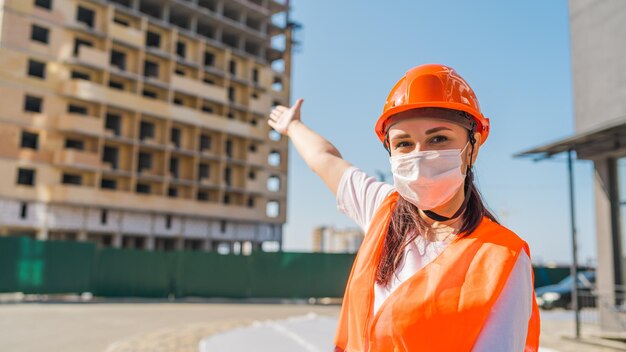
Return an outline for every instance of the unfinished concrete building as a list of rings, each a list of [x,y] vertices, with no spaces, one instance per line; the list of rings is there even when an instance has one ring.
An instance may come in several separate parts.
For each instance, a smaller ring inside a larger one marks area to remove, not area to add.
[[[291,33],[287,22],[289,5],[273,0],[2,0],[0,4],[0,234],[32,236],[39,239],[93,241],[102,246],[165,250],[180,249],[234,251],[259,249],[264,242],[278,249],[282,241],[282,227],[286,218],[287,140],[268,127],[265,118],[274,104],[289,104]]]

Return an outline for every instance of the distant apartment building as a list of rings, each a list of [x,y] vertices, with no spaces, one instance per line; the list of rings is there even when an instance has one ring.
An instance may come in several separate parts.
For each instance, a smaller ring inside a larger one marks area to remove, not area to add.
[[[331,227],[318,227],[314,229],[312,236],[313,244],[313,252],[330,253],[356,253],[358,250],[364,238],[364,234],[359,228],[338,229]]]
[[[203,250],[246,248],[258,249],[265,241],[279,247],[282,242],[282,227],[286,220],[287,140],[268,127],[266,117],[274,104],[289,104],[290,56],[291,46],[290,27],[286,22],[289,4],[269,0],[0,0],[0,234],[18,234],[45,240],[93,241],[103,246],[164,250],[180,249]],[[282,38],[284,45],[278,48],[271,41]],[[275,24],[282,17],[284,24]]]

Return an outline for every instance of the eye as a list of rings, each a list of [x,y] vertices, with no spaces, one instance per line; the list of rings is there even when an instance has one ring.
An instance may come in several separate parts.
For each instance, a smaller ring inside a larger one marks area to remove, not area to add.
[[[395,149],[410,147],[412,144],[411,142],[405,141],[400,141],[395,143],[394,148]]]
[[[446,136],[440,135],[436,135],[438,136],[435,136],[429,140],[429,143],[436,144],[440,144],[445,142],[449,140],[448,139]]]

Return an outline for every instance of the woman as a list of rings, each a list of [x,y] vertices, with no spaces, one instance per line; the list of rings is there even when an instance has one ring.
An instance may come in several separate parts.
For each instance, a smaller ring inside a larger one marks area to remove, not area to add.
[[[502,226],[486,208],[473,181],[473,169],[479,150],[489,135],[489,120],[482,115],[473,89],[452,69],[442,65],[422,65],[409,70],[390,92],[374,131],[389,153],[394,186],[378,182],[344,160],[334,146],[304,125],[300,119],[301,98],[290,108],[278,106],[271,112],[268,123],[274,130],[288,136],[311,169],[318,174],[336,196],[338,208],[359,224],[366,234],[355,260],[346,289],[335,340],[335,351],[497,351],[537,351],[539,339],[539,316],[533,289],[533,275],[528,245],[514,233]]]

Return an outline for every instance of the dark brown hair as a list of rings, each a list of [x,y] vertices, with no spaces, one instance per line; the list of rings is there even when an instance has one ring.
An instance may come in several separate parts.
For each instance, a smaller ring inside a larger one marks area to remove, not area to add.
[[[376,282],[381,285],[385,286],[390,282],[393,275],[402,261],[404,256],[404,251],[407,246],[419,236],[423,234],[425,229],[428,225],[421,217],[416,206],[399,196],[397,202],[393,211],[385,239],[383,250],[378,265],[376,276]],[[465,210],[462,215],[462,224],[459,230],[459,234],[466,236],[472,233],[478,226],[484,216],[496,222],[498,221],[493,214],[488,210],[480,194],[473,181],[473,172],[469,169],[464,186],[466,191],[469,186],[469,199]]]

